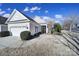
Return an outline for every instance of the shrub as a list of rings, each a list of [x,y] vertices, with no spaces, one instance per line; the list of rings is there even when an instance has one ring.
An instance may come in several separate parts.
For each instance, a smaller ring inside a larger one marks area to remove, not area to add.
[[[39,36],[39,33],[35,33],[34,35],[35,37]]]
[[[3,37],[10,36],[10,32],[8,31],[3,31],[1,32],[0,33],[0,37]]]
[[[32,34],[28,31],[24,31],[22,32],[21,32],[20,36],[22,40],[26,40],[30,39],[31,35]]]
[[[41,33],[42,32],[39,32],[39,36]]]
[[[51,31],[51,33],[52,35],[55,31],[53,28]]]
[[[61,25],[57,23],[54,25],[54,27],[55,31],[61,33]]]
[[[38,36],[42,33],[40,32],[39,32],[34,35],[34,36]]]

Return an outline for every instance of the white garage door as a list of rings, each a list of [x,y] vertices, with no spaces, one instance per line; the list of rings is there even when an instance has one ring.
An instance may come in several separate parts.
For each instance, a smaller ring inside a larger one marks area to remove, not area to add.
[[[20,36],[20,34],[22,31],[26,31],[26,28],[24,27],[11,27],[10,30],[12,32],[12,36]]]

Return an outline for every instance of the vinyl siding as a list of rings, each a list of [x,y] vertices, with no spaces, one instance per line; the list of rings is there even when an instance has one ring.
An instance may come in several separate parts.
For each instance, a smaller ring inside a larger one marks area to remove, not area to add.
[[[8,29],[11,33],[14,33],[15,35],[12,36],[20,36],[20,34],[22,31],[30,31],[30,23],[28,22],[28,23],[16,23],[16,24],[8,24]],[[14,28],[15,30],[13,31]],[[16,34],[18,34],[16,35]],[[19,30],[18,29],[19,29]],[[18,31],[17,30],[18,30]]]
[[[32,21],[31,20],[30,27],[31,35],[33,35],[39,32],[41,32],[41,26],[38,24]],[[38,30],[36,31],[35,27],[38,27]]]

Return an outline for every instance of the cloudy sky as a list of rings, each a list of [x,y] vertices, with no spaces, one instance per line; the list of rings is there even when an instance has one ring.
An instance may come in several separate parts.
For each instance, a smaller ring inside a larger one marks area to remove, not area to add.
[[[64,18],[65,17],[72,13],[74,13],[78,14],[79,12],[79,4],[67,4],[69,3],[66,4],[62,3],[64,4],[59,3],[61,4],[56,3],[58,4],[54,3],[47,3],[49,4],[42,3],[44,4],[40,3],[32,3],[34,4],[28,3],[23,4],[25,3],[18,3],[20,4],[16,3],[17,4],[13,3],[2,3],[4,4],[0,4],[0,15],[5,17],[9,17],[10,13],[14,10],[12,9],[16,9],[20,11],[26,15],[27,15],[32,18],[36,17],[44,19],[50,19],[58,21],[56,22],[61,22]]]

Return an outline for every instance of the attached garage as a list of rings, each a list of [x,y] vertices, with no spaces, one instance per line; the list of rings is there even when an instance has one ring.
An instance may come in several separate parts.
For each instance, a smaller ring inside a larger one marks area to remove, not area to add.
[[[8,31],[10,31],[12,36],[20,36],[21,32],[26,31],[30,31],[31,33],[31,35],[33,35],[40,32],[41,31],[41,27],[40,24],[39,24],[32,19],[30,17],[26,16],[18,11],[16,10],[15,9],[8,19],[6,23],[7,25],[8,23]]]
[[[29,31],[30,30],[29,25],[31,23],[18,23],[14,24],[16,23],[12,24],[9,23],[8,26],[8,31],[10,31],[12,36],[20,36],[20,33],[24,31]]]
[[[16,27],[10,27],[10,31],[12,32],[12,36],[20,36],[20,34],[21,32],[26,30],[26,27],[18,26],[14,26]]]

